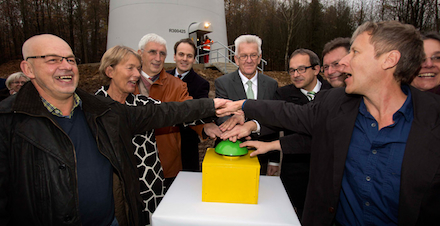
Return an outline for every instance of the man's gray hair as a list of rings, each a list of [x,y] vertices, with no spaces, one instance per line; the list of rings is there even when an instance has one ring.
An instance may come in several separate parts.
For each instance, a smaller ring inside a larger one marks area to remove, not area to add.
[[[158,43],[165,46],[166,49],[166,40],[160,36],[154,33],[149,33],[142,37],[138,45],[138,49],[143,51],[146,44],[150,42],[153,42]]]
[[[261,48],[262,42],[261,38],[255,35],[241,35],[234,41],[235,47],[235,55],[237,55],[239,54],[238,51],[239,48],[237,47],[242,43],[256,43],[258,47],[258,54],[260,55],[262,52]]]

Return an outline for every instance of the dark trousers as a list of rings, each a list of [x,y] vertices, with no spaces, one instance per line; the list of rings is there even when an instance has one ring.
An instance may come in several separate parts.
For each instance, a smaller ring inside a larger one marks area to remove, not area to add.
[[[281,172],[280,177],[292,204],[297,210],[297,214],[299,219],[301,219],[304,207],[305,200],[307,189],[309,177],[310,159],[310,154],[284,154],[281,166]]]

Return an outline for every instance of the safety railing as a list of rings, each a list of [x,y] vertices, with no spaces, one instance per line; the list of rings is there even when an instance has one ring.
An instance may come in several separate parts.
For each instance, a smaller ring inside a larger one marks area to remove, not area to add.
[[[207,63],[213,63],[215,62],[224,63],[224,70],[226,73],[228,63],[235,65],[238,69],[238,65],[234,62],[233,57],[234,59],[235,51],[232,49],[236,47],[233,45],[227,46],[223,44],[217,41],[210,44],[211,45],[211,49],[209,52],[205,53],[201,52],[204,46],[208,45],[209,44],[197,46],[197,51],[196,62],[199,63],[206,63],[203,61],[199,59],[205,58],[203,57],[207,55],[209,56],[209,60]],[[264,71],[264,66],[267,65],[267,61],[263,59],[261,59],[260,66],[256,67],[262,72]],[[220,47],[213,49],[212,48],[213,44],[218,44]]]

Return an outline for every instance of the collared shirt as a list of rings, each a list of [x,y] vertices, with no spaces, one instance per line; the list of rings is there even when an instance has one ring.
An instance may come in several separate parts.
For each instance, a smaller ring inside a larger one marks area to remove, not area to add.
[[[406,100],[400,109],[394,113],[393,118],[394,123],[379,130],[377,122],[367,109],[363,99],[360,105],[346,159],[338,208],[336,215],[336,220],[343,225],[397,225],[401,174],[401,169],[406,143],[411,127],[414,116],[410,89],[407,85],[403,85],[402,90],[407,96]]]
[[[316,94],[320,91],[322,84],[317,78],[317,84],[315,86],[312,91],[316,93],[314,94]],[[312,101],[312,99],[310,99],[309,95],[306,94],[310,91],[308,91],[304,89],[300,89],[300,91],[310,100],[308,101]]]
[[[141,69],[141,75],[146,78],[149,79],[154,82],[159,78],[160,72],[156,75],[152,76],[150,76],[143,71]]]
[[[258,72],[256,71],[254,76],[250,79],[243,75],[240,70],[238,70],[239,74],[240,77],[243,84],[244,90],[247,90],[248,86],[246,83],[250,80],[252,83],[252,88],[254,95],[254,99],[257,99],[258,89]]]
[[[179,75],[181,75],[181,78],[179,79],[183,80],[183,78],[190,72],[188,71],[185,72]],[[175,77],[179,78],[178,77],[179,73],[177,70],[177,67],[175,70],[175,75],[174,73]]]
[[[75,92],[73,96],[74,102],[74,104],[69,115],[65,116],[63,115],[61,111],[42,97],[41,98],[42,101],[44,106],[46,107],[49,112],[55,116],[59,117],[68,118],[70,119],[73,115],[75,108],[81,105],[81,100],[79,96],[78,96]]]

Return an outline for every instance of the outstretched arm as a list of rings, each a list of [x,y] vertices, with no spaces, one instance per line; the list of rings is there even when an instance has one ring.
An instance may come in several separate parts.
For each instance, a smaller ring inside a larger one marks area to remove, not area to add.
[[[240,114],[239,110],[241,110],[241,108],[245,100],[240,100],[238,101],[228,102],[218,108],[216,106],[216,113],[217,117],[222,117],[227,116],[233,114]]]
[[[219,126],[220,130],[223,131],[227,131],[232,129],[237,125],[243,125],[245,121],[244,112],[240,110],[239,111],[238,110],[239,114],[238,113],[234,115],[227,120]]]

